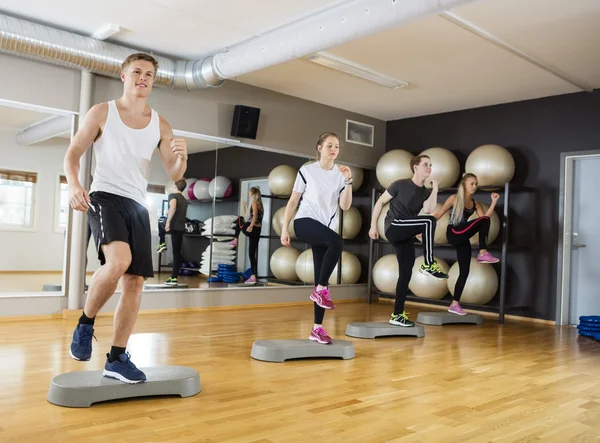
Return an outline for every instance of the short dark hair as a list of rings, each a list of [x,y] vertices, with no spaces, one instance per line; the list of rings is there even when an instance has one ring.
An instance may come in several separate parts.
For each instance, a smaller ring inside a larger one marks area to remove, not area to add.
[[[421,162],[423,158],[427,158],[431,160],[429,156],[425,155],[420,155],[416,156],[411,160],[410,165],[412,173],[414,174],[414,167],[419,165]]]
[[[155,74],[157,73],[158,67],[158,61],[152,56],[148,54],[144,53],[135,53],[128,56],[123,62],[121,66],[121,70],[125,71],[130,64],[135,61],[139,60],[146,61],[152,63],[155,69]]]
[[[175,182],[175,184],[176,188],[181,192],[183,192],[187,185],[187,182],[184,180],[182,179]]]

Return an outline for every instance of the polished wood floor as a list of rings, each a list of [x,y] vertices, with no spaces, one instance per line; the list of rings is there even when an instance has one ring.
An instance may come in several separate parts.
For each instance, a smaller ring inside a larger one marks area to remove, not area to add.
[[[272,338],[306,338],[312,324],[312,305],[140,316],[129,349],[138,366],[169,364],[191,366],[200,372],[203,392],[192,398],[157,398],[111,402],[84,409],[70,409],[54,406],[45,400],[51,378],[63,372],[102,369],[111,334],[111,317],[98,318],[92,361],[86,363],[73,361],[68,354],[74,320],[15,321],[0,322],[0,442],[116,442],[123,443],[156,442],[208,443],[225,442],[462,442],[600,442],[600,343],[578,336],[575,329],[513,321],[501,326],[491,319],[482,326],[462,326],[426,327],[425,338],[352,339],[343,335],[348,321],[388,320],[390,304],[347,303],[326,314],[325,326],[333,338],[353,340],[357,357],[352,360],[318,360],[266,363],[250,359],[253,340]],[[410,306],[412,319],[420,308]]]

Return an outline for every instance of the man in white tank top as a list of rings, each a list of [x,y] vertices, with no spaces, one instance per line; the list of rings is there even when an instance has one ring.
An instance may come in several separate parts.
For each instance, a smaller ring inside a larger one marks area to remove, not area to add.
[[[170,180],[175,181],[181,179],[187,167],[187,147],[184,139],[174,137],[170,124],[146,104],[158,67],[157,61],[149,55],[138,53],[130,56],[123,62],[121,76],[124,87],[123,96],[117,100],[94,105],[85,117],[83,124],[72,140],[65,157],[64,167],[69,186],[70,203],[74,210],[87,212],[92,234],[95,240],[101,267],[94,273],[83,312],[74,333],[70,351],[72,358],[86,362],[91,358],[95,316],[116,290],[118,281],[122,278],[122,295],[115,312],[112,346],[107,358],[103,375],[129,383],[138,383],[146,380],[145,374],[132,363],[126,349],[128,340],[133,330],[138,312],[145,278],[153,277],[150,218],[146,206],[146,195],[152,155],[158,146],[163,165]],[[96,164],[89,196],[78,180],[80,158],[93,142]]]

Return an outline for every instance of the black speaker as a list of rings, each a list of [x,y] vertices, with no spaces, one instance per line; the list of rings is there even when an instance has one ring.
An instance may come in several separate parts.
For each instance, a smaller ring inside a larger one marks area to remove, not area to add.
[[[242,105],[236,105],[235,107],[231,131],[231,136],[252,139],[256,139],[260,112],[260,108],[256,108]]]

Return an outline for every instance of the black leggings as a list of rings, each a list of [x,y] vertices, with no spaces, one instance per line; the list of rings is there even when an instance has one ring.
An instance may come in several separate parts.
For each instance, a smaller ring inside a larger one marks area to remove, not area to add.
[[[181,250],[182,252],[182,246],[184,234],[184,231],[175,230],[171,229],[169,232],[171,236],[171,240],[172,248],[173,259],[172,278],[177,278],[183,260]]]
[[[436,219],[432,216],[417,216],[413,218],[402,220],[393,220],[385,234],[389,242],[393,245],[395,249],[399,267],[399,276],[396,288],[396,293],[394,309],[394,314],[400,314],[404,312],[404,307],[409,284],[412,274],[412,270],[415,260],[415,253],[414,236],[418,234],[422,234],[422,239],[424,255],[424,261],[426,265],[430,265],[434,262],[433,253],[433,242],[436,226]]]
[[[261,231],[261,226],[254,226],[251,232],[246,231],[251,223],[247,222],[241,227],[241,231],[249,238],[249,256],[251,265],[252,275],[256,276],[258,275],[257,266],[258,248],[260,239]]]
[[[298,239],[311,245],[313,254],[314,276],[315,285],[328,286],[328,281],[341,255],[343,247],[343,241],[342,237],[323,224],[315,220],[308,218],[303,218],[294,220],[294,229]],[[314,303],[314,324],[322,324],[324,316],[325,309]]]
[[[469,239],[479,232],[479,237],[480,249],[487,249],[487,241],[490,225],[490,220],[488,216],[484,216],[471,221],[468,225],[457,227],[447,226],[447,237],[450,244],[456,247],[457,256],[457,260],[459,264],[459,274],[455,286],[453,298],[456,301],[460,301],[470,270],[471,254],[471,246]]]

